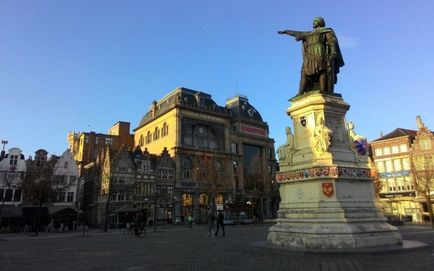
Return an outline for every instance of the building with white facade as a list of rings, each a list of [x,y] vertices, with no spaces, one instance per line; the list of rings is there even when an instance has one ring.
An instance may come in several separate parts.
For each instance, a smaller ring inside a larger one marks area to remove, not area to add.
[[[0,230],[4,231],[5,230],[13,225],[15,225],[18,219],[22,214],[20,206],[23,197],[21,187],[26,171],[26,161],[21,149],[17,148],[11,148],[6,154],[3,150],[0,155],[0,220]]]

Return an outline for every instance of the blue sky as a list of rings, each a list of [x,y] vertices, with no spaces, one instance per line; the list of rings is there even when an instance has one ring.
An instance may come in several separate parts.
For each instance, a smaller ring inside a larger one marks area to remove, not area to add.
[[[403,1],[332,1],[322,1],[313,5],[313,1],[203,0],[132,0],[124,1],[76,0],[28,1],[0,0],[0,100],[2,111],[0,130],[0,139],[9,141],[7,148],[20,147],[28,157],[41,147],[51,153],[60,154],[67,148],[66,136],[69,131],[87,131],[106,132],[117,121],[128,121],[135,127],[154,99],[158,100],[177,87],[181,86],[210,93],[218,104],[224,105],[226,99],[238,93],[248,96],[250,103],[256,107],[270,127],[270,136],[276,140],[276,149],[285,139],[285,126],[291,126],[292,122],[285,112],[289,105],[288,99],[297,94],[301,62],[301,46],[293,38],[275,34],[282,29],[311,30],[313,17],[324,16],[327,25],[336,31],[346,65],[341,69],[335,89],[351,107],[345,118],[354,122],[356,132],[372,140],[378,138],[381,131],[387,133],[398,127],[416,129],[416,116],[420,114],[429,129],[434,129],[432,102],[434,98],[434,2],[427,0]]]

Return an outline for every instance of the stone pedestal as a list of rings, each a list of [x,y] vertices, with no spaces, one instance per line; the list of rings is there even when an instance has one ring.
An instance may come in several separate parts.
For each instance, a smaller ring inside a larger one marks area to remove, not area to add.
[[[309,249],[352,249],[390,246],[402,244],[402,239],[396,228],[388,224],[383,214],[376,205],[374,190],[372,181],[368,155],[363,148],[357,148],[354,142],[357,138],[363,143],[362,138],[355,135],[352,129],[347,129],[345,122],[345,114],[349,108],[339,94],[324,95],[318,92],[310,92],[304,95],[293,98],[287,113],[293,119],[294,134],[287,131],[288,142],[279,148],[280,164],[280,170],[276,177],[280,185],[280,191],[281,201],[279,207],[277,223],[269,229],[268,241],[274,244],[290,247]]]

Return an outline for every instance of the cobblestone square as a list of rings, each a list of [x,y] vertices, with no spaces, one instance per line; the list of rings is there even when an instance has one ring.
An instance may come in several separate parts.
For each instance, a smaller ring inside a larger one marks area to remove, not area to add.
[[[155,232],[149,229],[146,238],[138,238],[124,235],[122,231],[111,231],[105,233],[95,230],[84,237],[78,232],[46,234],[36,237],[14,234],[0,235],[0,262],[2,271],[75,270],[125,270],[129,271],[150,270],[301,270],[341,271],[350,270],[364,271],[405,270],[434,270],[434,232],[428,226],[404,226],[399,228],[404,240],[416,240],[427,243],[429,247],[413,250],[376,253],[300,253],[254,245],[266,240],[269,225],[227,226],[227,237],[208,238],[207,228],[198,226],[191,229],[182,226],[170,228],[162,228]]]

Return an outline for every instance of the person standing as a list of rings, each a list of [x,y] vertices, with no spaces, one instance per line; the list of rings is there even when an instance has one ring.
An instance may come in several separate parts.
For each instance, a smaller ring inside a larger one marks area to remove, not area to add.
[[[208,237],[210,238],[214,236],[215,217],[213,212],[211,207],[208,211]]]
[[[191,214],[189,214],[187,220],[189,228],[192,228],[193,220],[193,218]]]
[[[223,238],[225,236],[224,219],[224,215],[222,211],[220,210],[219,209],[217,216],[217,229],[215,233],[215,237],[216,235],[217,237],[220,227],[222,228],[223,235],[222,233]]]

